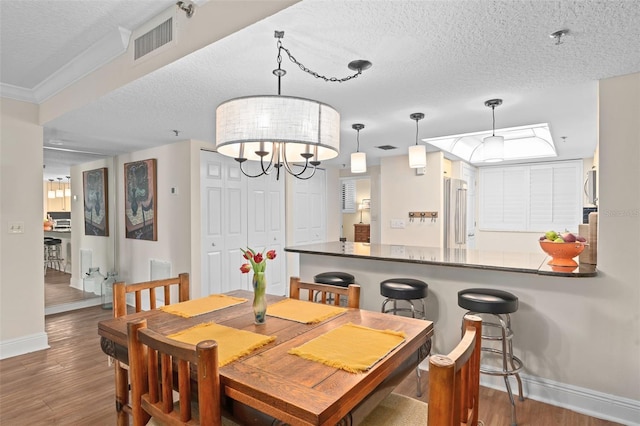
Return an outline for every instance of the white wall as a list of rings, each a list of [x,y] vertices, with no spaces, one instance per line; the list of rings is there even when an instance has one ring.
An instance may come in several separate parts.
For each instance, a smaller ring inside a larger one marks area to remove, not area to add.
[[[381,208],[380,219],[381,241],[385,244],[399,244],[437,247],[441,245],[442,233],[443,157],[442,152],[427,153],[427,166],[425,175],[420,176],[416,175],[415,169],[409,168],[407,156],[387,157],[381,159],[381,193],[380,198]],[[410,223],[408,215],[409,211],[438,211],[439,217],[435,223],[428,220],[421,222],[417,219]],[[392,229],[390,225],[392,219],[403,219],[406,227],[402,229]]]
[[[38,124],[38,107],[32,104],[1,98],[0,102],[1,126],[0,133],[0,358],[47,348],[47,338],[44,327],[43,219],[42,176],[43,154],[42,146],[43,130]],[[10,225],[19,222],[23,225],[23,233],[14,234],[8,232]]]
[[[146,281],[150,279],[150,259],[171,262],[171,276],[183,272],[191,272],[191,232],[192,186],[190,165],[191,161],[191,140],[176,143],[120,156],[116,159],[118,172],[116,176],[118,215],[116,231],[120,237],[116,240],[118,256],[117,268],[119,279],[128,282]],[[125,238],[124,207],[124,163],[156,158],[157,176],[157,241],[150,241]],[[169,191],[173,187],[177,188],[177,195],[171,195]],[[199,191],[192,198],[199,200]],[[199,201],[196,204],[199,209]]]

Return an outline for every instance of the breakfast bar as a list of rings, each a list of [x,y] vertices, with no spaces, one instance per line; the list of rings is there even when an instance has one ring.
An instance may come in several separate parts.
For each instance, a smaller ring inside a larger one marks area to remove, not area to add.
[[[526,367],[522,375],[526,394],[530,388],[542,392],[539,377],[559,382],[565,373],[560,366],[547,360],[559,351],[567,350],[560,342],[569,342],[588,351],[588,339],[575,339],[584,332],[583,327],[571,319],[578,306],[591,305],[600,301],[588,296],[601,288],[596,266],[580,264],[573,270],[556,271],[547,263],[550,259],[543,251],[527,253],[501,252],[394,245],[341,242],[329,242],[289,247],[285,248],[292,258],[298,258],[299,275],[304,280],[311,280],[317,274],[329,271],[340,271],[354,275],[356,283],[361,286],[360,308],[380,312],[384,298],[380,293],[380,283],[385,280],[400,277],[421,280],[428,284],[426,303],[426,319],[434,322],[433,353],[446,353],[454,347],[460,332],[461,319],[466,310],[458,306],[458,292],[469,288],[486,288],[506,291],[516,295],[519,300],[518,312],[512,318],[512,328],[518,332],[513,344],[515,353],[520,357]],[[504,390],[504,380],[483,375],[482,384]]]

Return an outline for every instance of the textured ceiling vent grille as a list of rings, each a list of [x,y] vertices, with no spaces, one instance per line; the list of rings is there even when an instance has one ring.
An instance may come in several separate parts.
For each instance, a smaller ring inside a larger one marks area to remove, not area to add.
[[[381,145],[383,146],[379,146],[376,148],[383,150],[389,150],[398,149],[394,146],[388,145]]]
[[[134,60],[136,60],[147,54],[172,41],[173,37],[173,18],[170,18],[159,25],[136,39],[135,38],[134,55]]]

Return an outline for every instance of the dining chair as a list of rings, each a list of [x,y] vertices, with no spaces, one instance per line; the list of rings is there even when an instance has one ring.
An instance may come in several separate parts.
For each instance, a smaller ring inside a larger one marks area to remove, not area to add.
[[[214,340],[203,340],[195,346],[168,338],[163,335],[148,328],[146,319],[138,319],[127,324],[128,340],[128,349],[131,377],[133,426],[154,425],[197,425],[216,426],[236,423],[223,421],[222,414],[220,381],[218,363],[218,346]],[[192,368],[197,372],[197,392],[192,388],[191,372]],[[174,402],[174,389],[179,397]],[[194,393],[197,393],[197,403],[195,397]]]
[[[143,310],[143,299],[147,300],[149,309],[155,309],[157,304],[156,297],[156,289],[163,292],[165,305],[190,300],[189,273],[181,273],[176,277],[137,283],[127,285],[123,282],[113,283],[113,313],[116,318],[121,317],[127,314],[127,294],[134,293],[135,307],[135,313]],[[128,365],[115,359],[115,385],[117,420],[117,426],[129,426],[129,416],[131,412],[131,406],[129,402],[129,382]],[[171,296],[172,290],[177,287],[177,300],[173,300]],[[143,293],[147,291],[147,295],[143,298]]]
[[[290,277],[290,298],[299,299],[301,298],[300,290],[306,290],[308,300],[313,302],[315,300],[323,304],[331,303],[337,306],[340,306],[340,296],[346,296],[347,300],[347,307],[359,309],[360,299],[360,286],[356,284],[351,284],[346,287],[340,287],[326,284],[302,282],[299,277]],[[319,294],[319,297],[314,299],[315,294]],[[332,299],[332,303],[327,301]],[[333,298],[329,297],[331,294]]]
[[[472,314],[464,317],[464,331],[461,341],[448,355],[431,355],[429,362],[429,380],[428,403],[392,392],[363,420],[361,426],[399,426],[425,424],[436,426],[450,426],[457,425],[475,426],[484,424],[478,420],[478,410],[482,319]]]

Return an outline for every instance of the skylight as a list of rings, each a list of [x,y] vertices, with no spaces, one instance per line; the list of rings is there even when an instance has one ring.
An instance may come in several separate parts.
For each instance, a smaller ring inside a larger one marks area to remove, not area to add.
[[[494,130],[496,136],[504,136],[504,161],[524,160],[557,157],[555,146],[547,123],[538,124]],[[486,136],[491,136],[492,132],[487,131],[453,135],[442,137],[422,139],[423,141],[472,164],[478,165],[489,164],[484,162],[482,141]]]

